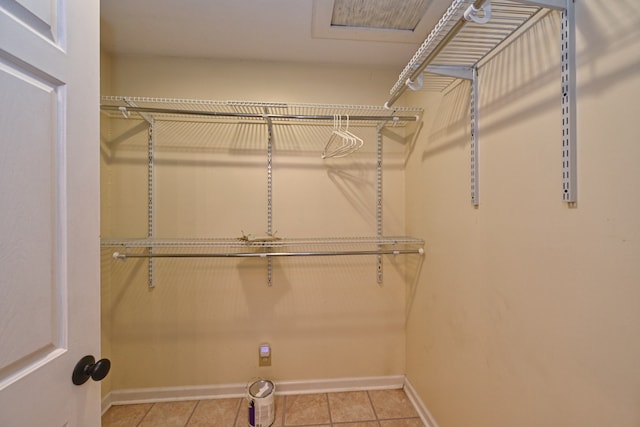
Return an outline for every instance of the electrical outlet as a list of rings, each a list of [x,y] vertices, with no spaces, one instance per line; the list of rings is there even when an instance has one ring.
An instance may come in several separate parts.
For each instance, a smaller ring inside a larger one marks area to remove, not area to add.
[[[271,366],[271,354],[272,356],[270,344],[264,343],[259,345],[259,366]]]

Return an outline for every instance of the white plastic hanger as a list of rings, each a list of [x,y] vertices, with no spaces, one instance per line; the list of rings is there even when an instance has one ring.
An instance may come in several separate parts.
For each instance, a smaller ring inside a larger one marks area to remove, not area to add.
[[[346,116],[346,124],[344,129],[342,126],[342,116],[338,115],[334,115],[334,129],[325,147],[321,157],[324,159],[333,157],[337,158],[346,156],[356,151],[362,147],[364,143],[363,140],[352,133],[348,131],[349,121],[349,116]]]

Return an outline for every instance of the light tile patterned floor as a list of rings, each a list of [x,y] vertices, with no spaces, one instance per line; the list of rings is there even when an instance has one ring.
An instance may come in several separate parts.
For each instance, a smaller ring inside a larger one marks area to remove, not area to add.
[[[403,390],[372,390],[362,391],[276,396],[275,402],[276,416],[272,427],[424,427],[416,411]],[[192,427],[196,426],[219,427],[248,427],[246,400],[242,398],[221,399],[124,405],[111,407],[102,417],[102,427]]]

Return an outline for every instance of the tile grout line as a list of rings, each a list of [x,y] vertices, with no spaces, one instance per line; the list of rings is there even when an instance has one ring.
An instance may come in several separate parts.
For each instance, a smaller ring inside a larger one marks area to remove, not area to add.
[[[238,425],[240,414],[242,411],[242,404],[243,398],[239,398],[238,406],[236,409],[236,416],[235,416],[233,425],[234,427]]]
[[[375,422],[376,420],[379,426],[380,424],[380,420],[377,413],[375,406],[370,395],[370,394],[369,390],[366,390],[367,397],[371,406],[375,417]]]
[[[153,403],[150,407],[144,414],[143,416],[140,420],[136,425],[136,426],[140,426],[146,417],[150,412],[156,404],[157,403]]]
[[[202,400],[198,400],[194,406],[186,421],[184,425],[184,427],[187,427],[197,408],[200,405],[201,401]]]
[[[286,413],[286,400],[287,396],[285,395],[284,394],[282,404],[281,425],[284,426],[285,426]]]
[[[324,393],[327,405],[329,418],[329,425],[332,426],[333,426],[333,419],[332,415],[330,402],[328,393]]]

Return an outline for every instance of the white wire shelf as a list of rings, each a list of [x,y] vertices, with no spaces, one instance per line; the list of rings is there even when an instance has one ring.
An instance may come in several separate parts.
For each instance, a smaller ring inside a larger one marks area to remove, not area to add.
[[[267,170],[268,205],[267,222],[271,222],[271,152],[273,128],[275,124],[336,125],[336,120],[345,119],[348,123],[375,127],[378,135],[377,184],[377,205],[382,206],[381,180],[382,166],[382,126],[400,126],[421,121],[423,108],[407,107],[386,108],[381,106],[361,105],[281,103],[274,102],[219,101],[183,99],[106,96],[101,98],[101,110],[108,118],[137,118],[149,123],[148,144],[148,236],[155,236],[153,227],[154,161],[155,124],[160,121],[198,123],[266,124],[268,129]],[[123,260],[130,258],[148,258],[149,286],[153,288],[154,258],[207,258],[234,257],[319,256],[378,255],[377,282],[382,283],[382,255],[423,254],[424,240],[407,237],[383,237],[380,226],[374,237],[284,239],[271,237],[260,239],[244,236],[237,238],[162,239],[155,237],[146,238],[102,239],[102,246],[114,248],[113,258]],[[270,287],[273,279],[270,259],[267,269],[267,283]],[[381,208],[376,219],[381,225]]]
[[[410,82],[414,82],[424,71],[424,87],[428,90],[440,91],[448,87],[450,83],[456,80],[455,76],[441,76],[437,69],[443,67],[471,68],[476,66],[509,37],[515,33],[534,17],[550,9],[561,9],[562,1],[508,0],[454,0],[451,5],[400,74],[397,81],[390,91],[392,98],[387,104],[391,105]],[[491,6],[491,17],[487,23],[478,23],[464,19],[465,11],[474,4],[486,4]],[[429,84],[431,79],[435,79],[435,84]]]
[[[188,258],[229,257],[259,257],[263,258],[277,256],[326,256],[404,254],[423,254],[424,239],[403,236],[385,236],[383,237],[305,238],[284,239],[276,238],[257,239],[233,238],[207,239],[203,238],[191,239],[102,239],[101,246],[107,248],[119,248],[125,252],[116,251],[112,254],[114,259],[140,258]],[[139,251],[129,251],[138,248],[158,250],[151,253],[143,253]]]
[[[387,246],[402,245],[424,245],[424,239],[404,236],[390,236],[374,237],[345,237],[323,238],[274,238],[270,240],[258,238],[254,240],[241,237],[237,238],[211,238],[177,239],[149,239],[145,238],[137,239],[133,238],[115,239],[102,239],[101,247],[149,248],[269,248],[323,246],[375,245]]]
[[[116,96],[102,96],[101,101],[101,110],[112,116],[123,116],[128,118],[131,113],[142,116],[150,115],[157,120],[181,120],[192,118],[199,120],[216,121],[235,120],[262,121],[269,120],[275,123],[292,121],[301,122],[326,122],[331,124],[336,116],[349,117],[351,123],[368,124],[374,125],[383,122],[390,122],[395,126],[401,126],[421,120],[423,109],[412,107],[396,107],[388,109],[381,106],[365,105],[322,104],[238,101],[224,101]]]
[[[573,205],[577,201],[576,148],[576,85],[575,81],[576,65],[575,55],[576,37],[574,0],[453,0],[448,9],[400,74],[390,93],[391,97],[384,106],[390,108],[408,88],[415,90],[444,91],[455,81],[461,79],[470,81],[471,169],[471,202],[473,206],[479,206],[479,166],[478,81],[478,69],[510,39],[521,34],[552,10],[560,11],[561,29],[560,39],[561,67],[562,160],[562,200]]]

